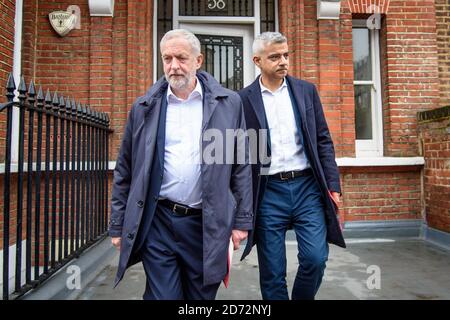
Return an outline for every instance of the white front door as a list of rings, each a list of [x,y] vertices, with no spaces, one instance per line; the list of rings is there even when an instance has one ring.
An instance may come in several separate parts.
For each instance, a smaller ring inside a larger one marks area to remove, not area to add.
[[[179,27],[190,31],[197,35],[201,43],[202,51],[204,58],[204,62],[202,68],[211,74],[225,87],[237,91],[250,84],[254,81],[255,73],[255,68],[252,59],[253,25],[212,24],[180,22]]]

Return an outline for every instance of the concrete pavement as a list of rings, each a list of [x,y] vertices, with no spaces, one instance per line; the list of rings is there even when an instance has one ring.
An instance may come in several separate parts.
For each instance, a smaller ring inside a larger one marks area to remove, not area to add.
[[[410,238],[347,238],[348,249],[344,249],[334,246],[330,246],[330,254],[322,285],[316,299],[329,300],[340,300],[344,299],[353,300],[406,299],[411,300],[450,299],[450,251],[432,244],[416,237]],[[142,299],[145,285],[145,275],[141,264],[137,264],[128,270],[124,278],[117,288],[113,290],[112,286],[118,261],[117,253],[92,282],[82,287],[78,292],[76,299],[83,300],[105,300]],[[232,267],[229,288],[220,287],[217,299],[236,300],[257,300],[261,299],[258,280],[258,269],[256,247],[244,261],[239,261],[242,248],[234,254]],[[292,284],[298,265],[296,256],[297,252],[295,240],[288,240],[286,244],[288,267],[288,290],[292,289]]]

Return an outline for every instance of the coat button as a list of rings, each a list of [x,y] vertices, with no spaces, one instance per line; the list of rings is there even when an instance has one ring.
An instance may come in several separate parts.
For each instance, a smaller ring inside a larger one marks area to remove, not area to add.
[[[130,233],[127,235],[128,239],[133,240],[134,238],[134,234],[132,233]]]
[[[140,199],[137,203],[137,206],[140,208],[142,208],[144,204],[145,203],[141,200]]]

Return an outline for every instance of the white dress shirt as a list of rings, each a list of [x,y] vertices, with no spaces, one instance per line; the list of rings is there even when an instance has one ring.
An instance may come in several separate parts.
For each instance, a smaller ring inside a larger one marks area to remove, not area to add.
[[[292,104],[285,78],[283,83],[276,91],[272,92],[262,84],[260,76],[260,84],[262,97],[269,128],[271,144],[271,161],[268,174],[271,175],[281,172],[297,170],[304,170],[310,166],[306,157],[297,128]]]
[[[169,86],[167,93],[167,106],[164,169],[163,179],[160,194],[160,198],[166,198],[179,203],[195,208],[200,208],[202,201],[202,195],[200,151],[200,142],[203,113],[203,93],[201,85],[198,79],[196,79],[197,85],[186,100],[176,97]]]

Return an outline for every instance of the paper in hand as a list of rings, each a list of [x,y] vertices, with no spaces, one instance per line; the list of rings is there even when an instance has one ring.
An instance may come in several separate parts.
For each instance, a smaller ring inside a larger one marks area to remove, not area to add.
[[[225,287],[228,288],[229,282],[230,271],[232,263],[233,254],[234,250],[234,246],[231,236],[230,238],[228,250],[227,269],[227,273],[223,281]]]

